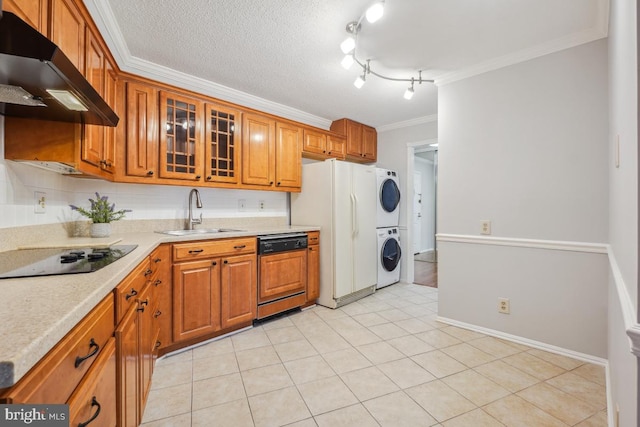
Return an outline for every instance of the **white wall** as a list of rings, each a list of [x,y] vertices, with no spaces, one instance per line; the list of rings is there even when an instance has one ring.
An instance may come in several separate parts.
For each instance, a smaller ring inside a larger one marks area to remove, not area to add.
[[[89,207],[88,197],[94,197],[95,192],[109,196],[109,200],[115,202],[118,209],[133,209],[127,215],[125,220],[142,219],[166,219],[187,218],[189,187],[184,187],[111,183],[103,180],[75,178],[61,175],[4,159],[4,145],[3,141],[4,117],[0,115],[0,228],[64,222],[83,218],[68,207],[69,203]],[[286,193],[258,191],[200,188],[203,205],[203,218],[215,218],[275,216],[288,216],[288,211]],[[46,193],[46,212],[42,214],[35,214],[35,191]],[[239,211],[238,199],[246,200],[246,209]],[[258,209],[259,201],[264,201],[266,207],[263,211]]]
[[[637,2],[621,0],[611,0],[609,35],[609,84],[610,88],[609,111],[609,239],[612,255],[620,269],[620,279],[617,283],[611,274],[609,297],[608,355],[610,366],[610,392],[614,403],[620,406],[620,426],[636,426],[638,422],[638,361],[629,351],[629,341],[625,333],[630,324],[637,322],[638,302],[638,109]],[[615,166],[616,142],[619,138],[620,146],[620,167]],[[621,307],[622,303],[631,306],[629,317],[625,319]]]
[[[606,243],[608,219],[607,124],[607,42],[600,40],[439,87],[438,123],[439,161],[438,192],[438,234],[480,237],[480,220],[492,220],[493,237],[596,243]],[[487,244],[439,242],[439,316],[516,335],[599,358],[606,358],[607,254],[559,251],[554,249],[506,248],[494,246]],[[511,315],[497,315],[498,297],[511,298]]]
[[[402,254],[411,254],[413,249],[413,239],[407,232],[412,220],[410,213],[410,207],[412,203],[413,185],[413,167],[408,168],[408,152],[413,150],[410,144],[432,140],[436,139],[438,132],[438,125],[436,121],[432,121],[413,126],[378,132],[377,167],[395,170],[399,173],[401,197],[400,208],[400,231]],[[412,257],[403,256],[401,262],[401,280],[406,281],[409,273],[413,279],[413,268]]]
[[[422,209],[422,213],[420,235],[420,244],[419,249],[421,252],[435,249],[435,193],[434,170],[434,162],[423,157],[415,156],[414,166],[415,170],[421,172]],[[414,229],[414,237],[416,235]]]

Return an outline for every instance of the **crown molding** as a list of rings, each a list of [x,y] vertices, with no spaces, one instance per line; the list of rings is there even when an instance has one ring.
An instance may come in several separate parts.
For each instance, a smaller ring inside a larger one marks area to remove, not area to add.
[[[426,116],[399,122],[389,124],[377,127],[376,130],[378,132],[383,132],[398,129],[411,127],[419,125],[433,122],[437,122],[438,117],[437,113],[432,115]]]
[[[509,54],[476,64],[469,67],[443,74],[435,78],[435,86],[443,86],[461,80],[533,59],[546,55],[601,39],[607,37],[607,24],[604,18],[608,19],[608,6],[607,12],[599,11],[596,26],[588,30],[576,33]],[[599,5],[601,9],[604,6]]]
[[[133,56],[129,50],[108,2],[96,0],[84,0],[86,6],[104,38],[121,70],[137,75],[213,97],[230,102],[324,129],[330,129],[331,120],[321,117],[259,97],[204,79],[182,72]]]

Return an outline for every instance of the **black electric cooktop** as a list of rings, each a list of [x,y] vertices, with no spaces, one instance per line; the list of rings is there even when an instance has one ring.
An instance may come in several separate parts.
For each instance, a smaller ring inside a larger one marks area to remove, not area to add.
[[[107,248],[41,249],[29,249],[0,252],[0,279],[85,273],[93,272],[110,264],[123,257],[135,249],[138,245],[115,245]]]

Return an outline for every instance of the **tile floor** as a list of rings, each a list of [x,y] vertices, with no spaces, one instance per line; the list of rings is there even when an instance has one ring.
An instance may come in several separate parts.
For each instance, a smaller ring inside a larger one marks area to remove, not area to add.
[[[247,331],[171,356],[158,360],[143,421],[143,427],[306,426],[411,426],[477,427],[508,426],[607,426],[605,378],[604,368],[435,321],[438,295],[437,289],[417,285],[395,284],[365,298],[336,310],[319,306],[266,322]]]

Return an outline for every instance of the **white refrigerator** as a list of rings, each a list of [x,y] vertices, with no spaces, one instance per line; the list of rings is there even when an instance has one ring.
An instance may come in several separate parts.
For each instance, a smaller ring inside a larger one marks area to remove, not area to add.
[[[291,225],[320,225],[320,295],[317,303],[328,307],[335,308],[356,300],[374,292],[377,284],[376,185],[376,167],[330,159],[323,162],[304,164],[302,168],[302,192],[291,194]]]

